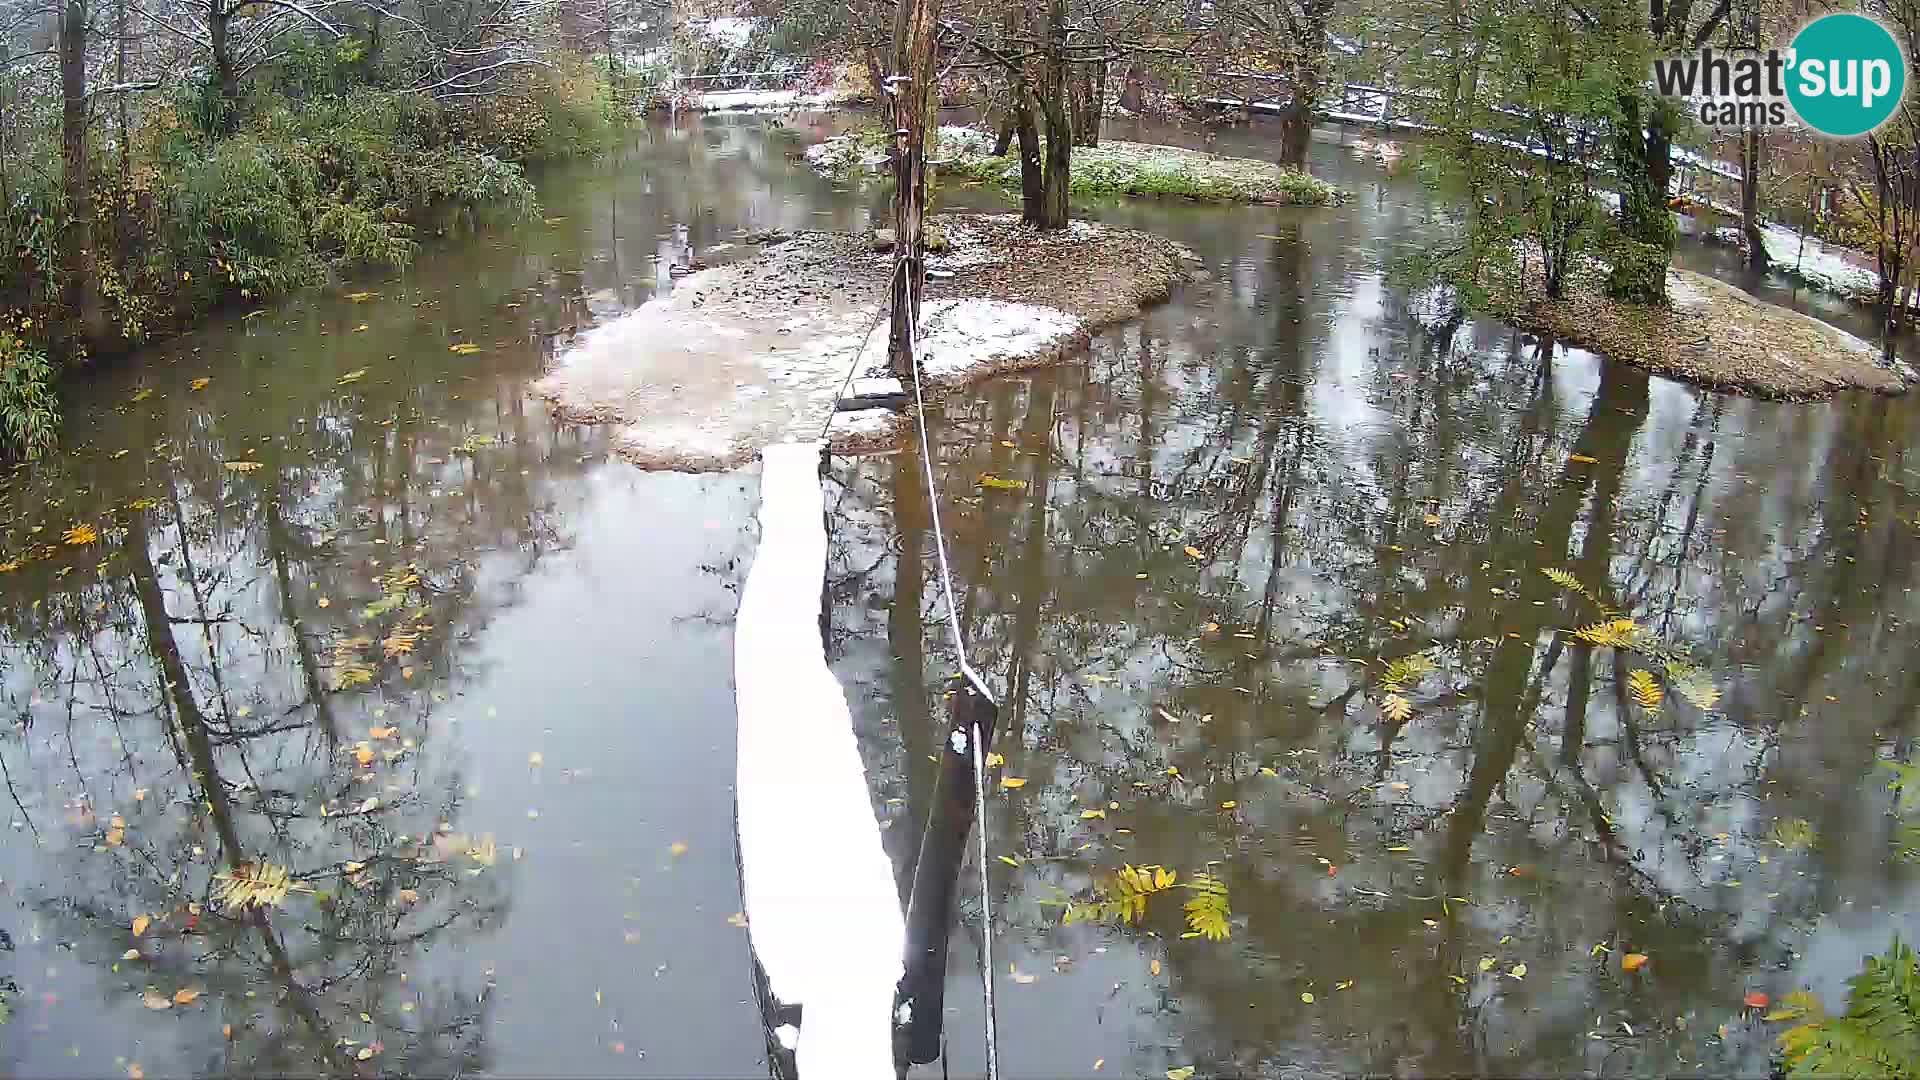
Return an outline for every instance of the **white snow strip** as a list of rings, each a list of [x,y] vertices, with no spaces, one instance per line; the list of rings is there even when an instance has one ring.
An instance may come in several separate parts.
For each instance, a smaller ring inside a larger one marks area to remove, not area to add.
[[[1806,237],[1803,250],[1801,234],[1781,225],[1768,224],[1762,227],[1762,237],[1768,258],[1775,268],[1821,289],[1859,302],[1872,303],[1877,299],[1879,278],[1876,270],[1858,265],[1828,248],[1818,238]],[[1920,291],[1916,291],[1915,301],[1920,303]]]
[[[844,102],[844,98],[829,92],[811,93],[789,89],[769,90],[717,91],[702,94],[697,97],[697,107],[703,111],[782,111],[831,108]]]
[[[738,720],[737,811],[746,916],[752,945],[778,1001],[804,1007],[795,1060],[802,1077],[889,1080],[894,1076],[891,1042],[892,999],[903,970],[904,924],[842,689],[826,665],[818,618],[827,556],[817,443],[783,443],[765,449],[760,512],[761,538],[736,619],[735,673]]]

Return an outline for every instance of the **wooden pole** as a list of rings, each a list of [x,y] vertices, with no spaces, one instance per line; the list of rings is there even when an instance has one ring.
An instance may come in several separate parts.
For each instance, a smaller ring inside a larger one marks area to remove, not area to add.
[[[958,880],[977,812],[974,778],[974,740],[978,737],[983,761],[997,716],[997,708],[984,688],[965,677],[956,677],[948,696],[949,714],[932,802],[913,875],[906,917],[906,952],[903,975],[896,998],[896,1060],[923,1065],[940,1057],[948,940],[954,917]]]
[[[938,0],[904,0],[896,5],[893,44],[893,75],[888,84],[894,123],[893,171],[894,269],[890,290],[891,318],[888,355],[890,370],[904,381],[913,375],[912,327],[916,325],[925,281],[925,244],[923,228],[926,199],[926,152],[931,134],[928,122],[936,77],[934,68]]]

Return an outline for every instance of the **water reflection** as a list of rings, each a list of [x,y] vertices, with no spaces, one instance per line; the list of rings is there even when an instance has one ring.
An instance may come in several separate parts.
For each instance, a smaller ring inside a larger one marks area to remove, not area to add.
[[[1168,233],[1205,254],[1214,276],[1137,325],[1103,336],[1088,367],[995,382],[945,403],[937,428],[940,491],[927,493],[907,456],[836,461],[829,593],[835,663],[851,694],[890,849],[905,873],[928,792],[943,649],[927,500],[942,498],[974,660],[1004,689],[1004,774],[1029,782],[989,801],[997,943],[1006,1075],[1158,1075],[1185,1063],[1213,1072],[1760,1072],[1771,1036],[1740,997],[1838,981],[1911,921],[1911,877],[1890,862],[1879,760],[1907,756],[1920,685],[1911,654],[1912,404],[1856,398],[1805,408],[1706,396],[1491,326],[1411,312],[1382,275],[1438,212],[1416,188],[1321,144],[1315,164],[1357,192],[1339,211],[1103,203],[1098,215]],[[79,389],[63,458],[0,483],[0,605],[1,975],[18,987],[0,1056],[18,1074],[312,1073],[749,1075],[763,1069],[731,847],[730,622],[757,481],[749,474],[650,477],[608,460],[593,430],[554,426],[523,391],[578,329],[672,287],[664,264],[712,254],[741,228],[860,227],[882,206],[876,193],[834,190],[791,159],[811,132],[737,120],[651,129],[621,158],[544,179],[545,219],[434,248],[406,275],[316,292],[172,343]],[[1061,926],[1059,902],[1125,861],[1222,873],[1237,917],[1229,942],[1182,939],[1177,904],[1137,927]],[[1626,697],[1634,659],[1560,634],[1599,616],[1539,570],[1560,568],[1702,665],[1723,696],[1706,712],[1672,692],[1656,715]],[[979,1073],[978,901],[954,944],[948,1034],[956,1076]],[[300,879],[284,904],[237,911],[214,895],[271,864]],[[1418,653],[1438,669],[1405,686],[1409,717],[1384,713],[1384,663]],[[1000,206],[991,192],[952,185],[947,206]],[[982,472],[1026,484],[1016,492],[975,487]]]
[[[1882,760],[1908,755],[1913,705],[1907,438],[1911,403],[1859,398],[1801,408],[1706,395],[1496,327],[1421,319],[1382,284],[1391,243],[1424,219],[1415,192],[1381,185],[1333,216],[1222,212],[1212,221],[1127,207],[1210,256],[1217,279],[1099,343],[1088,369],[999,382],[947,403],[936,448],[973,659],[1005,688],[1004,772],[1028,783],[993,800],[996,910],[1002,970],[1001,1055],[1011,1075],[1086,1073],[1097,1059],[1139,1075],[1191,1063],[1223,1074],[1765,1071],[1771,1033],[1741,998],[1810,984],[1833,994],[1861,955],[1909,924],[1910,877],[1890,864]],[[912,457],[847,462],[835,537],[851,603],[835,606],[845,676],[868,684],[870,767],[889,781],[896,860],[906,864],[925,779],[923,686],[947,669]],[[1182,937],[1176,902],[1138,928],[1062,926],[1058,904],[1125,862],[1224,874],[1240,921],[1228,944]],[[1629,698],[1629,674],[1648,660],[1564,634],[1604,615],[1539,571],[1569,571],[1605,603],[1702,664],[1723,696],[1705,711],[1671,691],[1656,713]],[[975,954],[947,996],[964,1010],[949,1027],[956,1069],[979,1069]],[[1411,685],[1406,719],[1383,709],[1385,665],[1418,652],[1439,668]],[[981,473],[1025,482],[1013,492],[975,486]],[[1630,950],[1654,958],[1633,974],[1618,962]]]

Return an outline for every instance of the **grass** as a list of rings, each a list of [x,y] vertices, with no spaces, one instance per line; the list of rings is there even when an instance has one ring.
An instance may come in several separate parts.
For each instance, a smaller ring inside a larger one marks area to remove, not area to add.
[[[1098,147],[1075,148],[1071,163],[1070,194],[1083,197],[1114,195],[1185,198],[1205,202],[1322,205],[1338,202],[1344,194],[1337,188],[1302,171],[1255,159],[1220,156],[1171,146],[1109,141]],[[942,173],[1015,190],[1021,185],[1018,157],[991,155],[992,137],[972,128],[942,126],[936,155],[945,162],[939,168]],[[836,180],[885,179],[884,171],[876,167],[888,152],[889,134],[880,130],[863,130],[832,138],[808,150],[807,158],[816,170]]]
[[[1074,196],[1124,195],[1146,197],[1176,197],[1209,202],[1323,205],[1337,202],[1344,194],[1337,188],[1302,171],[1252,159],[1221,156],[1169,146],[1109,141],[1099,146],[1074,149],[1069,188]],[[1014,188],[1020,184],[1019,162],[1015,157],[995,158],[982,151],[957,153],[943,169],[976,180]]]

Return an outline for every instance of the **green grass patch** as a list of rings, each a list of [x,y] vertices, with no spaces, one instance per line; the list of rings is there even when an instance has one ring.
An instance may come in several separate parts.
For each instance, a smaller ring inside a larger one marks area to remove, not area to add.
[[[1180,197],[1199,201],[1304,205],[1328,205],[1343,198],[1341,190],[1304,172],[1258,160],[1219,156],[1177,147],[1110,141],[1098,147],[1074,149],[1069,190],[1076,196],[1121,195],[1151,197]],[[948,173],[1017,190],[1020,183],[1020,166],[1016,157],[992,157],[983,151],[956,153],[942,169]]]

